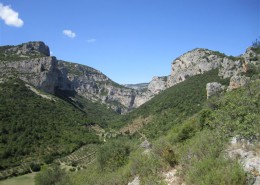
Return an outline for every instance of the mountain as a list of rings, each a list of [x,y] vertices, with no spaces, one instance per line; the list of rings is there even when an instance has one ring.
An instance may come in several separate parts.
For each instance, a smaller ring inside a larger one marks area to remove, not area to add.
[[[7,46],[1,47],[1,61],[0,65],[1,77],[14,72],[22,80],[46,92],[53,94],[58,90],[61,91],[67,91],[74,92],[93,102],[96,101],[102,102],[119,113],[124,113],[137,106],[138,102],[134,102],[135,97],[138,93],[136,90],[130,89],[120,85],[114,82],[99,71],[87,66],[58,60],[57,61],[56,57],[50,56],[49,49],[43,42],[31,42],[15,46]]]
[[[119,113],[124,114],[133,109],[138,107],[146,102],[162,91],[190,77],[198,74],[202,74],[213,69],[220,68],[219,75],[223,78],[227,78],[235,75],[239,75],[247,70],[247,65],[251,62],[246,59],[246,55],[255,53],[249,49],[246,54],[241,57],[230,57],[218,52],[205,49],[195,49],[184,54],[173,61],[171,75],[162,77],[154,77],[149,84],[138,85],[138,87],[132,85],[124,86],[118,84],[99,71],[87,66],[59,60],[52,56],[50,56],[49,47],[42,42],[30,42],[15,46],[3,46],[0,50],[0,57],[1,61],[0,66],[1,76],[7,75],[11,73],[16,73],[20,79],[46,92],[53,94],[57,91],[73,92],[93,102],[100,102]]]
[[[141,91],[143,90],[144,92],[146,90],[149,84],[150,83],[141,83],[139,84],[125,84],[124,86],[128,88],[135,89]]]
[[[149,84],[123,86],[116,83],[99,71],[88,66],[59,60],[49,54],[49,47],[42,42],[30,42],[15,46],[0,46],[0,174],[0,178],[5,178],[12,175],[18,175],[29,172],[32,166],[47,163],[63,161],[75,171],[77,165],[77,174],[68,174],[73,182],[69,184],[127,184],[133,176],[138,176],[143,184],[158,183],[162,181],[162,173],[170,169],[176,170],[180,168],[180,176],[189,184],[202,184],[206,179],[199,179],[197,174],[203,173],[205,178],[212,180],[203,184],[216,184],[221,181],[225,184],[245,184],[245,174],[236,162],[227,159],[221,155],[226,150],[224,146],[229,145],[228,141],[233,137],[251,142],[259,141],[259,66],[260,52],[258,48],[249,47],[244,54],[238,57],[227,56],[221,53],[205,49],[195,49],[184,54],[172,62],[172,73],[168,76],[154,77]],[[91,154],[92,162],[82,169],[77,159],[85,160],[85,154]],[[88,151],[88,146],[94,144],[93,150]],[[224,170],[229,176],[220,175]],[[219,175],[211,175],[215,170]],[[40,174],[48,173],[44,170]],[[140,145],[141,140],[146,142]]]

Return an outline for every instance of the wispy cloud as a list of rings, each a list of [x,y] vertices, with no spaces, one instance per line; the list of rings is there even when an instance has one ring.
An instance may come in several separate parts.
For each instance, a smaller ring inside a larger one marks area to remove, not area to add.
[[[4,20],[5,24],[9,26],[12,26],[19,27],[23,26],[24,23],[22,19],[19,18],[19,13],[15,11],[9,6],[4,6],[1,2],[0,4],[0,19]]]
[[[88,39],[87,42],[89,43],[93,43],[97,41],[95,38],[90,38],[92,39]]]
[[[70,38],[75,38],[76,37],[76,33],[71,30],[66,30],[68,29],[62,31],[62,32],[64,35],[69,37]]]

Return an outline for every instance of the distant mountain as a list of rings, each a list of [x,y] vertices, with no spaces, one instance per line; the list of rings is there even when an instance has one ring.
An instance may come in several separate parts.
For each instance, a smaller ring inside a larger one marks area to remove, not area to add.
[[[142,91],[147,90],[149,83],[141,83],[137,84],[128,84],[122,85],[128,88],[135,89],[140,91],[144,90]]]

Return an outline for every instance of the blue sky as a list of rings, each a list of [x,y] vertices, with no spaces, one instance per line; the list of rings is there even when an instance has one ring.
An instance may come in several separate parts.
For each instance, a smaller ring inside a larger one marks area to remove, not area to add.
[[[149,82],[153,76],[162,76],[170,74],[171,62],[180,55],[195,48],[206,48],[223,52],[229,55],[241,55],[253,41],[260,36],[260,0],[254,0],[132,0],[80,0],[43,0],[0,0],[3,8],[7,6],[15,12],[19,13],[15,20],[10,18],[8,23],[6,17],[0,15],[0,45],[14,45],[30,41],[44,41],[50,48],[54,56],[64,60],[84,64],[96,68],[119,84]]]

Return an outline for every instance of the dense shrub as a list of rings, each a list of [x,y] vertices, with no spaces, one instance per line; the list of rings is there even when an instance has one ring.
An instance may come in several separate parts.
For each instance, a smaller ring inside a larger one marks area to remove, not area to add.
[[[38,185],[70,185],[72,184],[69,177],[68,176],[65,171],[56,166],[50,168],[48,168],[42,171],[35,176],[35,184]]]
[[[106,143],[102,146],[100,148],[98,152],[97,157],[98,164],[101,170],[104,171],[104,170],[109,171],[115,171],[120,167],[124,165],[128,162],[128,158],[130,153],[131,147],[129,143],[129,142],[122,140],[116,139],[118,140],[112,140]]]
[[[82,126],[90,121],[86,114],[76,108],[57,98],[53,101],[45,99],[38,95],[37,95],[26,87],[23,81],[14,78],[0,84],[0,162],[0,168],[4,169],[8,167],[15,166],[21,164],[21,161],[30,158],[30,160],[44,161],[47,163],[51,163],[55,157],[56,158],[63,154],[69,153],[84,144],[98,142],[97,136],[86,128]]]

